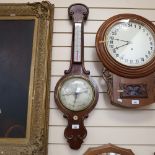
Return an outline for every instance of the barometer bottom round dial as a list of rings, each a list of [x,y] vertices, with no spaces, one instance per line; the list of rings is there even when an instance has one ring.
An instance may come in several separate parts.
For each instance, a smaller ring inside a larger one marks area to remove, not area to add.
[[[93,84],[87,79],[83,77],[79,76],[71,76],[64,79],[59,86],[58,91],[58,97],[63,106],[70,110],[75,111],[80,111],[85,109],[91,105],[94,99],[95,92]]]

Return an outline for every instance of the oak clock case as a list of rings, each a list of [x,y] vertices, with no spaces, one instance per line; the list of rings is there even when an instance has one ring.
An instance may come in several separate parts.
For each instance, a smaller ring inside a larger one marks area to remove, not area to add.
[[[75,4],[71,5],[68,9],[68,12],[69,16],[72,21],[73,29],[72,40],[71,57],[70,66],[69,70],[65,70],[65,75],[60,79],[56,85],[55,89],[54,98],[55,96],[55,101],[59,109],[64,113],[64,117],[68,120],[68,124],[64,132],[64,134],[69,144],[72,149],[79,149],[83,141],[87,134],[87,131],[83,123],[84,119],[88,117],[88,113],[94,108],[97,102],[98,98],[98,90],[96,85],[89,75],[90,73],[91,72],[85,70],[84,63],[84,33],[83,35],[84,27],[84,20],[86,20],[89,12],[88,8],[85,5],[77,3],[79,4]]]
[[[104,67],[103,72],[103,77],[107,83],[108,91],[112,104],[119,106],[130,108],[136,108],[153,103],[154,101],[154,89],[155,59],[155,27],[153,23],[141,16],[133,14],[120,14],[110,18],[103,23],[99,29],[96,36],[96,50],[99,57]]]
[[[131,149],[122,148],[115,145],[108,143],[110,144],[105,144],[101,146],[89,148],[88,149],[84,154],[85,155],[102,155],[100,154],[105,155],[134,155],[134,154]]]

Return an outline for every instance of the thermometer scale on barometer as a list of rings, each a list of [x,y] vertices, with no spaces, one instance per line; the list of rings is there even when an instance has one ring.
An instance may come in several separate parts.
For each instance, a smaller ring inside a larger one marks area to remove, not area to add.
[[[64,113],[64,117],[68,120],[68,124],[65,130],[64,134],[69,144],[72,149],[79,149],[83,141],[87,134],[87,131],[83,123],[84,119],[88,117],[88,113],[94,108],[97,102],[98,98],[98,90],[96,85],[90,76],[89,77],[90,72],[85,70],[84,65],[84,35],[83,30],[84,20],[86,20],[89,12],[88,8],[85,5],[81,4],[73,4],[68,8],[68,12],[69,16],[72,21],[73,29],[72,38],[71,59],[70,66],[69,70],[65,70],[65,74],[58,82],[55,88],[55,92],[54,95],[56,103],[59,109]]]
[[[74,39],[74,62],[81,62],[81,25],[83,24],[79,23],[75,23]]]

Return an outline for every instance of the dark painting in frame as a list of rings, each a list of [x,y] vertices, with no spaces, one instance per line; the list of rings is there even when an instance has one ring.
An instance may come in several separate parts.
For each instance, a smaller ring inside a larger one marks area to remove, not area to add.
[[[0,154],[11,155],[47,155],[48,133],[49,102],[50,82],[50,74],[51,70],[50,65],[51,46],[53,19],[54,6],[46,1],[42,1],[44,2],[12,4],[11,3],[5,4],[0,3]]]

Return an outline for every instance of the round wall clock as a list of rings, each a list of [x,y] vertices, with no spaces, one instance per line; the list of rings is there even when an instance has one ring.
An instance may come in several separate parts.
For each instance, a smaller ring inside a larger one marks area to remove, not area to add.
[[[132,14],[120,14],[115,16],[114,16],[109,19],[102,24],[97,33],[96,38],[96,47],[97,53],[105,68],[103,72],[103,75],[107,83],[108,87],[108,92],[110,96],[112,103],[116,105],[127,107],[132,107],[132,108],[141,106],[155,102],[154,101],[154,88],[153,90],[154,85],[153,78],[155,70],[155,27],[153,23],[146,19],[138,15]]]
[[[73,25],[72,47],[71,52],[71,62],[69,70],[65,70],[65,75],[60,79],[56,85],[54,95],[56,103],[59,109],[64,113],[64,117],[68,119],[68,124],[65,130],[64,134],[69,144],[72,149],[79,149],[83,141],[87,134],[87,131],[83,123],[84,119],[88,117],[88,113],[94,108],[97,102],[98,98],[98,90],[96,85],[90,76],[89,77],[90,72],[85,70],[84,65],[84,38],[83,29],[84,20],[86,20],[88,15],[88,9],[85,5],[81,4],[72,4],[68,9],[69,16],[72,21]]]

